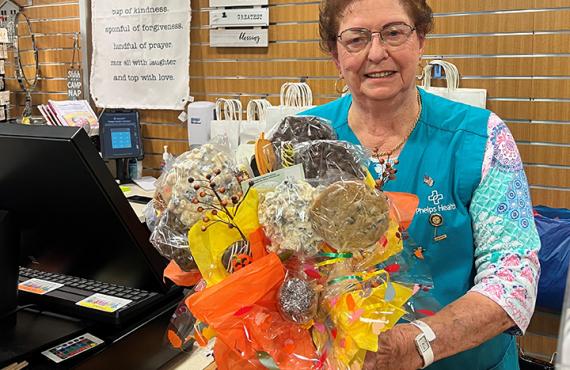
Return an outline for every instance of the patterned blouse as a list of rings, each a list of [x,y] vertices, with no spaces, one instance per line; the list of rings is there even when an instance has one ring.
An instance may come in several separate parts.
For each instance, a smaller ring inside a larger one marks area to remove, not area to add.
[[[500,305],[514,321],[518,327],[511,330],[513,334],[523,334],[527,328],[534,310],[540,269],[538,254],[540,243],[535,227],[527,181],[520,156],[513,137],[505,123],[496,114],[491,114],[488,123],[488,138],[482,170],[482,179],[472,198],[470,213],[473,222],[475,249],[475,265],[477,273],[475,277],[475,286],[470,290],[484,295]]]

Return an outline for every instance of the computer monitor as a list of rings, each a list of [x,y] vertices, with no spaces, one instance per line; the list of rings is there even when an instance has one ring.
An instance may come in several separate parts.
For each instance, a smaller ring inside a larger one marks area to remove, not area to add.
[[[168,288],[161,277],[167,261],[157,253],[149,241],[150,232],[140,221],[83,129],[70,127],[32,126],[9,124],[0,124],[0,210],[10,210],[19,233],[20,265],[43,271],[59,273],[157,292],[166,292]]]

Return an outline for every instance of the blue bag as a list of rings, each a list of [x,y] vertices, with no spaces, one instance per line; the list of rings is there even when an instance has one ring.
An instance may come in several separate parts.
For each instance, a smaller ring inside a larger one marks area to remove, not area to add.
[[[539,258],[541,266],[541,274],[538,289],[537,306],[543,308],[554,310],[560,312],[562,308],[566,282],[570,260],[570,210],[559,208],[552,208],[544,206],[535,206],[535,221],[541,242],[541,248],[539,254]]]

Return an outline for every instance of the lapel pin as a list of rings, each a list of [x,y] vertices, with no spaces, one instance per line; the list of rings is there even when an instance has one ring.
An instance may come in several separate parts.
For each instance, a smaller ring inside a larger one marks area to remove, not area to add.
[[[438,235],[438,227],[442,226],[444,221],[442,215],[437,213],[434,213],[429,216],[429,222],[434,228],[434,241],[438,242],[446,239],[447,235],[446,234]]]
[[[424,183],[430,187],[432,187],[434,185],[434,181],[430,176],[426,175],[424,175],[423,180]]]

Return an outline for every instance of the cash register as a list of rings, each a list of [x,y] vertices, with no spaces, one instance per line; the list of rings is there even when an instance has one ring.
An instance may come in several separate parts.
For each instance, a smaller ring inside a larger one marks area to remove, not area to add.
[[[84,130],[70,127],[32,126],[9,124],[0,124],[0,211],[10,215],[10,234],[15,242],[1,244],[0,248],[17,248],[20,254],[11,270],[19,273],[18,305],[31,305],[39,312],[49,312],[76,320],[75,330],[87,324],[112,328],[106,332],[140,325],[141,320],[147,320],[150,313],[181,298],[180,290],[167,284],[161,275],[167,262],[149,243],[149,230],[141,223]],[[16,348],[13,356],[21,355],[26,349]],[[0,351],[0,365],[6,353]]]

